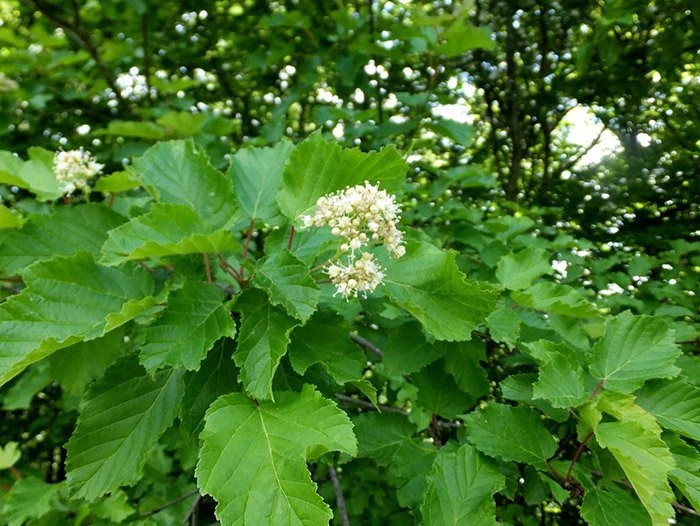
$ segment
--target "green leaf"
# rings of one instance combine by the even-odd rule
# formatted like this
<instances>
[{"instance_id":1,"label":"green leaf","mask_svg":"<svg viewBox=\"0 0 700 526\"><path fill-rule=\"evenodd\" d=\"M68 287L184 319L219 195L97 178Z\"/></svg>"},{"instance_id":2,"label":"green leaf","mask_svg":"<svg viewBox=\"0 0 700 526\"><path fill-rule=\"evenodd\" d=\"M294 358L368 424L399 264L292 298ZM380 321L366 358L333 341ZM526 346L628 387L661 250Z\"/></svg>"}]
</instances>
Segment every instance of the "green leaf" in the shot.
<instances>
[{"instance_id":1,"label":"green leaf","mask_svg":"<svg viewBox=\"0 0 700 526\"><path fill-rule=\"evenodd\" d=\"M0 268L3 274L12 275L23 268L38 261L42 261L61 255L65 256L72 255L80 251L86 251L96 256L100 253L100 249L106 238L108 231L124 223L124 218L106 207L98 203L59 208L51 215L31 214L22 228L0 234Z\"/></svg>"},{"instance_id":2,"label":"green leaf","mask_svg":"<svg viewBox=\"0 0 700 526\"><path fill-rule=\"evenodd\" d=\"M504 397L508 400L520 402L524 402L540 411L557 422L566 422L570 417L569 410L553 408L550 403L543 399L533 399L533 387L537 380L537 375L533 374L512 374L501 382L500 387Z\"/></svg>"},{"instance_id":3,"label":"green leaf","mask_svg":"<svg viewBox=\"0 0 700 526\"><path fill-rule=\"evenodd\" d=\"M293 221L313 207L318 198L346 187L361 184L366 180L389 192L396 193L402 189L408 166L393 147L387 147L378 152L365 153L357 149L344 149L335 141L327 141L319 134L312 134L308 139L298 144L289 157L284 171L282 188L277 199L282 213Z\"/></svg>"},{"instance_id":4,"label":"green leaf","mask_svg":"<svg viewBox=\"0 0 700 526\"><path fill-rule=\"evenodd\" d=\"M455 380L461 390L475 397L480 397L490 392L490 386L486 371L478 362L486 361L485 342L475 339L467 342L447 343L440 344L445 351L444 356L445 369Z\"/></svg>"},{"instance_id":5,"label":"green leaf","mask_svg":"<svg viewBox=\"0 0 700 526\"><path fill-rule=\"evenodd\" d=\"M289 356L292 366L297 373L303 375L313 364L318 364L339 384L362 380L367 361L365 354L362 349L350 340L351 325L340 316L336 314L327 312L318 312L304 326L295 328L291 335L291 342L289 346Z\"/></svg>"},{"instance_id":6,"label":"green leaf","mask_svg":"<svg viewBox=\"0 0 700 526\"><path fill-rule=\"evenodd\" d=\"M232 225L237 221L238 209L231 181L220 172L213 168L205 152L196 150L194 144L191 140L158 143L133 162L137 170L137 176L158 202L187 205L198 213L201 218L214 228L224 228Z\"/></svg>"},{"instance_id":7,"label":"green leaf","mask_svg":"<svg viewBox=\"0 0 700 526\"><path fill-rule=\"evenodd\" d=\"M493 499L494 494L505 487L505 477L494 464L469 445L464 445L456 451L447 453L442 452L438 455L428 479L428 486L421 509L424 523L428 525L496 525L496 508Z\"/></svg>"},{"instance_id":8,"label":"green leaf","mask_svg":"<svg viewBox=\"0 0 700 526\"><path fill-rule=\"evenodd\" d=\"M145 271L134 267L108 268L97 265L89 254L82 252L70 257L58 257L48 261L36 263L24 271L24 277L27 287L19 294L11 297L0 306L0 329L4 342L0 350L0 385L17 375L29 365L43 359L57 350L81 341L94 339L138 316L146 309L158 303L160 299L153 297L154 287L152 279Z\"/></svg>"},{"instance_id":9,"label":"green leaf","mask_svg":"<svg viewBox=\"0 0 700 526\"><path fill-rule=\"evenodd\" d=\"M99 178L94 186L94 190L104 193L118 193L127 191L139 187L139 182L135 179L133 174L125 170L112 173L108 176Z\"/></svg>"},{"instance_id":10,"label":"green leaf","mask_svg":"<svg viewBox=\"0 0 700 526\"><path fill-rule=\"evenodd\" d=\"M104 494L115 490L122 485L132 485L140 479L143 467L152 448L162 434L172 423L178 412L183 393L183 374L181 370L161 370L149 378L132 360L128 359L116 364L91 388L87 395L73 435L67 445L67 478L70 491L75 498L83 498L91 501Z\"/></svg>"},{"instance_id":11,"label":"green leaf","mask_svg":"<svg viewBox=\"0 0 700 526\"><path fill-rule=\"evenodd\" d=\"M618 526L624 524L646 526L651 524L649 516L639 500L626 491L614 485L604 487L598 486L590 490L586 491L581 509L581 515L590 526Z\"/></svg>"},{"instance_id":12,"label":"green leaf","mask_svg":"<svg viewBox=\"0 0 700 526\"><path fill-rule=\"evenodd\" d=\"M24 162L18 172L14 176L22 182L16 186L27 189L34 193L39 201L47 201L54 200L61 197L62 193L59 189L58 182L53 171L53 153L47 151L40 148L31 147L29 150L30 159Z\"/></svg>"},{"instance_id":13,"label":"green leaf","mask_svg":"<svg viewBox=\"0 0 700 526\"><path fill-rule=\"evenodd\" d=\"M700 441L700 387L690 384L679 379L671 380L649 381L637 395L637 403L653 415L662 426L675 431L684 436Z\"/></svg>"},{"instance_id":14,"label":"green leaf","mask_svg":"<svg viewBox=\"0 0 700 526\"><path fill-rule=\"evenodd\" d=\"M189 206L173 204L155 204L148 212L109 232L108 236L102 248L102 263L109 265L118 265L127 261L157 257L198 253L209 253L216 254L241 247L237 238L232 232L214 228L204 220Z\"/></svg>"},{"instance_id":15,"label":"green leaf","mask_svg":"<svg viewBox=\"0 0 700 526\"><path fill-rule=\"evenodd\" d=\"M537 362L539 366L539 375L537 383L533 387L533 398L538 399L544 399L548 401L556 408L576 407L586 402L589 397L584 382L584 372L579 363L575 351L564 344L558 344L544 339L527 344L528 352Z\"/></svg>"},{"instance_id":16,"label":"green leaf","mask_svg":"<svg viewBox=\"0 0 700 526\"><path fill-rule=\"evenodd\" d=\"M397 489L396 495L400 505L411 508L415 516L419 516L421 503L422 504L428 483L427 478L438 451L436 447L420 439L409 439L398 445L390 465L388 473Z\"/></svg>"},{"instance_id":17,"label":"green leaf","mask_svg":"<svg viewBox=\"0 0 700 526\"><path fill-rule=\"evenodd\" d=\"M224 337L233 338L237 331L229 309L223 303L225 295L222 289L216 285L200 282L186 281L181 289L173 293L170 297L168 306L163 315L144 330L144 343L140 350L141 362L149 373L164 366L183 367L188 370L196 370L204 357L218 339Z\"/></svg>"},{"instance_id":18,"label":"green leaf","mask_svg":"<svg viewBox=\"0 0 700 526\"><path fill-rule=\"evenodd\" d=\"M523 291L514 291L512 295L513 300L518 304L549 313L586 318L597 317L599 313L596 306L583 298L578 291L570 287L549 282L540 282Z\"/></svg>"},{"instance_id":19,"label":"green leaf","mask_svg":"<svg viewBox=\"0 0 700 526\"><path fill-rule=\"evenodd\" d=\"M233 155L227 174L233 182L236 195L241 207L243 217L248 220L257 220L267 223L273 223L279 221L280 211L276 199L282 184L282 174L287 160L295 147L290 141L284 140L272 147L264 148L245 148L238 151Z\"/></svg>"},{"instance_id":20,"label":"green leaf","mask_svg":"<svg viewBox=\"0 0 700 526\"><path fill-rule=\"evenodd\" d=\"M333 515L316 491L304 462L328 451L339 451L354 455L357 447L350 420L345 414L311 387L306 384L301 393L285 392L277 394L277 402L264 402L257 404L242 394L234 393L219 398L207 412L205 427L201 435L203 446L195 474L201 491L214 497L218 503L216 515L223 525L246 524L286 525L291 524L327 524Z\"/></svg>"},{"instance_id":21,"label":"green leaf","mask_svg":"<svg viewBox=\"0 0 700 526\"><path fill-rule=\"evenodd\" d=\"M18 448L18 442L7 442L4 446L0 446L0 470L9 468L15 464L21 457L21 453Z\"/></svg>"},{"instance_id":22,"label":"green leaf","mask_svg":"<svg viewBox=\"0 0 700 526\"><path fill-rule=\"evenodd\" d=\"M78 396L82 396L86 386L91 382L102 375L106 369L124 354L124 330L117 329L109 332L103 337L84 342L80 342L56 351L49 359L51 378L56 379L65 393Z\"/></svg>"},{"instance_id":23,"label":"green leaf","mask_svg":"<svg viewBox=\"0 0 700 526\"><path fill-rule=\"evenodd\" d=\"M417 322L411 321L391 331L384 346L384 353L383 360L387 377L415 373L427 365L441 358L445 353L445 346L439 343L427 341L420 326Z\"/></svg>"},{"instance_id":24,"label":"green leaf","mask_svg":"<svg viewBox=\"0 0 700 526\"><path fill-rule=\"evenodd\" d=\"M18 213L16 213L4 205L0 204L0 230L7 229L15 229L21 227L23 223L22 216ZM0 236L0 247L2 242L2 238Z\"/></svg>"},{"instance_id":25,"label":"green leaf","mask_svg":"<svg viewBox=\"0 0 700 526\"><path fill-rule=\"evenodd\" d=\"M354 419L355 425L355 432L358 442L358 456L371 458L381 466L386 466L390 464L400 445L412 438L416 431L416 427L405 416L394 413L374 413L361 414Z\"/></svg>"},{"instance_id":26,"label":"green leaf","mask_svg":"<svg viewBox=\"0 0 700 526\"><path fill-rule=\"evenodd\" d=\"M478 449L489 456L498 457L504 460L528 463L542 470L547 470L547 460L554 455L557 448L557 443L553 436L544 426L538 414L531 409L524 406L514 407L498 403L492 403L485 408L473 412L465 417L465 423L467 431L467 439Z\"/></svg>"},{"instance_id":27,"label":"green leaf","mask_svg":"<svg viewBox=\"0 0 700 526\"><path fill-rule=\"evenodd\" d=\"M50 512L54 506L54 499L57 495L60 484L50 484L33 476L29 476L14 483L11 490L5 495L2 510L2 518L8 526L21 526L29 519L38 519Z\"/></svg>"},{"instance_id":28,"label":"green leaf","mask_svg":"<svg viewBox=\"0 0 700 526\"><path fill-rule=\"evenodd\" d=\"M450 139L457 144L467 147L471 144L475 131L473 126L469 124L449 119L440 119L430 127L437 133Z\"/></svg>"},{"instance_id":29,"label":"green leaf","mask_svg":"<svg viewBox=\"0 0 700 526\"><path fill-rule=\"evenodd\" d=\"M41 390L50 383L49 369L47 362L39 362L28 367L14 384L8 389L2 400L2 406L5 411L14 411L22 409L26 410L30 409L34 396Z\"/></svg>"},{"instance_id":30,"label":"green leaf","mask_svg":"<svg viewBox=\"0 0 700 526\"><path fill-rule=\"evenodd\" d=\"M145 122L133 121L114 120L109 122L107 128L95 130L92 134L100 136L112 136L136 138L140 139L155 140L163 139L166 135L164 129L156 123L144 121Z\"/></svg>"},{"instance_id":31,"label":"green leaf","mask_svg":"<svg viewBox=\"0 0 700 526\"><path fill-rule=\"evenodd\" d=\"M520 336L520 318L514 310L512 306L505 302L499 301L499 306L486 319L486 323L489 329L491 335L494 340L505 343L511 347L515 347L517 341Z\"/></svg>"},{"instance_id":32,"label":"green leaf","mask_svg":"<svg viewBox=\"0 0 700 526\"><path fill-rule=\"evenodd\" d=\"M203 427L205 414L210 405L219 397L237 389L238 379L238 372L234 364L228 347L232 343L225 339L219 341L209 353L198 371L187 373L185 380L185 386L183 399L180 409L180 419L183 427L193 439L198 436Z\"/></svg>"},{"instance_id":33,"label":"green leaf","mask_svg":"<svg viewBox=\"0 0 700 526\"><path fill-rule=\"evenodd\" d=\"M426 332L439 340L461 341L470 339L472 330L482 323L493 310L498 297L498 289L487 283L467 280L456 265L454 252L444 252L430 244L421 242L408 242L406 255L399 259L390 261L387 265L384 287L393 301L405 309L421 322Z\"/></svg>"},{"instance_id":34,"label":"green leaf","mask_svg":"<svg viewBox=\"0 0 700 526\"><path fill-rule=\"evenodd\" d=\"M530 247L522 250L515 254L511 253L504 256L500 259L497 266L496 275L498 279L507 289L514 290L519 290L524 289L530 286L534 280L545 274L552 274L553 272L550 262L550 255L543 249Z\"/></svg>"},{"instance_id":35,"label":"green leaf","mask_svg":"<svg viewBox=\"0 0 700 526\"><path fill-rule=\"evenodd\" d=\"M124 491L118 490L97 504L94 512L97 517L110 520L117 523L122 522L133 513L136 511L129 503L129 497Z\"/></svg>"},{"instance_id":36,"label":"green leaf","mask_svg":"<svg viewBox=\"0 0 700 526\"><path fill-rule=\"evenodd\" d=\"M462 391L450 377L446 376L442 364L438 362L430 365L411 377L411 383L418 388L417 405L429 414L437 414L447 419L451 420L464 413L473 405L476 398Z\"/></svg>"},{"instance_id":37,"label":"green leaf","mask_svg":"<svg viewBox=\"0 0 700 526\"><path fill-rule=\"evenodd\" d=\"M669 447L674 459L676 466L669 474L669 478L674 484L686 497L696 511L700 509L700 454L696 448L689 445L678 437L670 433L666 433L663 438Z\"/></svg>"},{"instance_id":38,"label":"green leaf","mask_svg":"<svg viewBox=\"0 0 700 526\"><path fill-rule=\"evenodd\" d=\"M487 27L477 27L469 23L465 23L462 19L457 19L442 35L444 41L438 48L438 53L445 55L448 58L456 57L472 49L481 48L489 50L495 48L495 43L491 38L491 30Z\"/></svg>"},{"instance_id":39,"label":"green leaf","mask_svg":"<svg viewBox=\"0 0 700 526\"><path fill-rule=\"evenodd\" d=\"M320 291L307 266L294 256L287 249L266 257L259 263L254 275L253 282L256 287L266 291L272 304L284 307L288 314L303 322L307 321L315 311L320 295Z\"/></svg>"},{"instance_id":40,"label":"green leaf","mask_svg":"<svg viewBox=\"0 0 700 526\"><path fill-rule=\"evenodd\" d=\"M664 319L647 316L636 316L626 311L607 321L605 335L593 348L590 357L590 374L603 381L605 389L629 394L640 387L646 380L654 378L668 378L676 376L681 370L673 364L682 351L674 344L674 332Z\"/></svg>"},{"instance_id":41,"label":"green leaf","mask_svg":"<svg viewBox=\"0 0 700 526\"><path fill-rule=\"evenodd\" d=\"M599 424L594 432L599 445L609 450L621 466L651 518L654 525L668 524L668 519L674 517L672 504L674 497L668 482L669 472L676 467L669 449L656 432L651 431L634 421L608 422Z\"/></svg>"},{"instance_id":42,"label":"green leaf","mask_svg":"<svg viewBox=\"0 0 700 526\"><path fill-rule=\"evenodd\" d=\"M235 302L235 309L241 313L242 320L238 337L238 347L234 355L235 364L241 368L241 380L247 392L253 397L260 400L273 398L272 387L273 377L282 357L286 352L292 329L300 323L288 315L281 309L270 304L264 292L249 289Z\"/></svg>"}]
</instances>

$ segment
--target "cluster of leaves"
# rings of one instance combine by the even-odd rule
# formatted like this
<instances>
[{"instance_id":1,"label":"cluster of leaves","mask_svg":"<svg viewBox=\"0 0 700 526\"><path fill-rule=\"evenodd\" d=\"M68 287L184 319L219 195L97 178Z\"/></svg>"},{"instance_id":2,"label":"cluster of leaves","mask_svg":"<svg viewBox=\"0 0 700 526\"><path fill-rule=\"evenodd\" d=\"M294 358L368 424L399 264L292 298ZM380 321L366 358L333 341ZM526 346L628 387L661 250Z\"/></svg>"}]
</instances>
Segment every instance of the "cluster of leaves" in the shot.
<instances>
[{"instance_id":1,"label":"cluster of leaves","mask_svg":"<svg viewBox=\"0 0 700 526\"><path fill-rule=\"evenodd\" d=\"M321 196L366 180L401 195L415 187L405 181L407 166L393 147L372 153L344 149L316 133L296 146L284 141L271 148L245 148L235 152L224 174L190 140L157 143L128 170L129 191L91 204L79 198L42 207L0 237L0 267L16 289L0 306L0 380L12 383L4 398L5 408L26 406L34 393L53 382L62 388L61 405L78 408L78 420L66 446L65 479L52 484L32 475L16 480L4 498L3 515L11 525L31 518L55 521L67 516L118 521L146 515L153 520L191 513L196 492L213 497L221 523L329 522L332 512L317 492L306 463L352 475L357 459L367 459L388 473L387 484L396 490L394 505L426 524L492 523L536 502L548 501L553 513L579 513L589 524L614 524L634 516L635 522L660 524L674 515L675 488L697 508L700 458L691 441L699 440L696 362L674 343L676 331L695 336L680 305L674 316L649 316L625 310L614 316L585 297L587 292L551 279L551 249L573 245L571 235L550 241L526 233L535 225L530 218L505 216L484 220L480 211L452 205L451 235L444 237L461 250L443 250L424 229L407 226L407 256L386 261L385 283L367 299L343 302L317 269L333 254L334 242L328 228L300 230L300 219ZM32 182L33 167L51 168L30 159L9 173L43 201L48 184ZM156 514L153 499L168 500L173 492L149 493L163 477L186 498ZM12 442L3 449L7 468L18 460ZM97 186L126 178L119 173L102 178Z\"/></svg>"}]
</instances>

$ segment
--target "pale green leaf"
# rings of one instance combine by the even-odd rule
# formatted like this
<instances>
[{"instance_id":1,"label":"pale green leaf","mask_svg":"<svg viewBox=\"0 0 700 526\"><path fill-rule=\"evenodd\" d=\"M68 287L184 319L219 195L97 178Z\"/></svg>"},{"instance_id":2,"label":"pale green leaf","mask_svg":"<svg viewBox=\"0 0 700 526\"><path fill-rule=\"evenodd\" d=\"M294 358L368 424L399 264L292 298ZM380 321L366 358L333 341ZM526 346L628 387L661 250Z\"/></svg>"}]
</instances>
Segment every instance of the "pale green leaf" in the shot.
<instances>
[{"instance_id":1,"label":"pale green leaf","mask_svg":"<svg viewBox=\"0 0 700 526\"><path fill-rule=\"evenodd\" d=\"M254 275L253 282L256 287L266 291L272 304L284 307L288 314L303 322L307 321L315 311L320 295L320 291L307 266L286 250L265 257L259 264Z\"/></svg>"},{"instance_id":2,"label":"pale green leaf","mask_svg":"<svg viewBox=\"0 0 700 526\"><path fill-rule=\"evenodd\" d=\"M247 392L256 399L272 399L272 380L282 357L286 353L291 330L300 323L288 315L281 309L270 304L265 292L249 289L235 302L235 309L241 313L242 320L238 337L238 347L234 355L235 364L241 369L241 380Z\"/></svg>"},{"instance_id":3,"label":"pale green leaf","mask_svg":"<svg viewBox=\"0 0 700 526\"><path fill-rule=\"evenodd\" d=\"M232 179L237 198L240 203L243 217L249 220L257 220L268 223L278 220L280 213L276 198L282 183L282 174L287 160L294 149L294 145L289 141L283 140L273 147L263 148L245 148L238 151L233 155L227 174Z\"/></svg>"},{"instance_id":4,"label":"pale green leaf","mask_svg":"<svg viewBox=\"0 0 700 526\"><path fill-rule=\"evenodd\" d=\"M0 203L0 230L7 229L14 229L18 228L22 226L23 222L22 216L4 205ZM0 238L0 247L1 249L2 238Z\"/></svg>"},{"instance_id":5,"label":"pale green leaf","mask_svg":"<svg viewBox=\"0 0 700 526\"><path fill-rule=\"evenodd\" d=\"M106 128L94 130L93 134L99 136L109 136L126 137L150 140L157 140L165 138L166 134L164 128L153 122L145 121L135 121L111 120Z\"/></svg>"},{"instance_id":6,"label":"pale green leaf","mask_svg":"<svg viewBox=\"0 0 700 526\"><path fill-rule=\"evenodd\" d=\"M454 252L444 252L430 244L421 242L408 242L406 255L387 264L384 286L392 300L412 314L423 326L426 332L439 340L461 341L470 339L472 330L482 323L493 310L498 297L498 289L487 283L467 280L456 265Z\"/></svg>"},{"instance_id":7,"label":"pale green leaf","mask_svg":"<svg viewBox=\"0 0 700 526\"><path fill-rule=\"evenodd\" d=\"M102 263L109 265L117 265L132 260L196 253L210 253L215 254L239 248L240 244L236 236L228 231L214 228L189 206L174 204L154 204L149 211L116 228L110 232L102 248Z\"/></svg>"},{"instance_id":8,"label":"pale green leaf","mask_svg":"<svg viewBox=\"0 0 700 526\"><path fill-rule=\"evenodd\" d=\"M29 476L15 482L10 490L4 497L4 504L1 518L9 526L21 526L29 519L37 519L49 513L55 505L54 500L57 495L60 484L50 484L33 476Z\"/></svg>"},{"instance_id":9,"label":"pale green leaf","mask_svg":"<svg viewBox=\"0 0 700 526\"><path fill-rule=\"evenodd\" d=\"M539 282L523 291L513 291L512 296L513 300L518 304L546 312L584 318L595 317L599 315L598 308L592 303L588 301L576 290L570 287L549 282Z\"/></svg>"},{"instance_id":10,"label":"pale green leaf","mask_svg":"<svg viewBox=\"0 0 700 526\"><path fill-rule=\"evenodd\" d=\"M190 370L197 370L201 361L219 338L236 336L236 328L229 309L224 303L225 295L222 289L216 285L200 282L186 281L180 289L172 293L169 299L168 306L164 313L144 330L144 343L140 350L141 362L149 372L165 366L180 367Z\"/></svg>"},{"instance_id":11,"label":"pale green leaf","mask_svg":"<svg viewBox=\"0 0 700 526\"><path fill-rule=\"evenodd\" d=\"M594 347L590 356L590 373L599 380L603 380L605 389L629 394L640 387L646 380L654 378L668 378L676 376L681 370L673 364L682 351L674 344L674 332L664 319L647 316L636 316L626 311L607 321L605 335Z\"/></svg>"},{"instance_id":12,"label":"pale green leaf","mask_svg":"<svg viewBox=\"0 0 700 526\"><path fill-rule=\"evenodd\" d=\"M596 487L585 492L581 509L581 515L590 526L619 526L625 524L640 526L647 526L651 524L650 518L640 501L628 492L614 485L604 487Z\"/></svg>"},{"instance_id":13,"label":"pale green leaf","mask_svg":"<svg viewBox=\"0 0 700 526\"><path fill-rule=\"evenodd\" d=\"M133 360L125 360L108 369L104 376L94 384L87 395L73 435L67 445L67 479L73 497L93 500L124 485L131 485L138 481L151 449L165 430L170 427L178 412L184 389L182 370L162 370L149 377Z\"/></svg>"},{"instance_id":14,"label":"pale green leaf","mask_svg":"<svg viewBox=\"0 0 700 526\"><path fill-rule=\"evenodd\" d=\"M690 384L679 379L674 380L661 380L648 382L637 395L637 403L652 414L663 427L673 430L684 436L700 441L700 387Z\"/></svg>"},{"instance_id":15,"label":"pale green leaf","mask_svg":"<svg viewBox=\"0 0 700 526\"><path fill-rule=\"evenodd\" d=\"M0 234L0 268L3 273L11 275L33 263L61 255L68 256L80 251L87 251L96 256L100 253L100 249L106 238L108 231L124 223L124 218L103 205L97 203L58 208L53 214L47 215L31 214L22 228Z\"/></svg>"},{"instance_id":16,"label":"pale green leaf","mask_svg":"<svg viewBox=\"0 0 700 526\"><path fill-rule=\"evenodd\" d=\"M108 176L99 178L94 186L94 190L105 193L118 193L127 191L139 187L139 183L131 172L126 170L115 172Z\"/></svg>"},{"instance_id":17,"label":"pale green leaf","mask_svg":"<svg viewBox=\"0 0 700 526\"><path fill-rule=\"evenodd\" d=\"M357 149L343 149L337 142L325 140L322 135L317 133L298 144L289 157L284 171L282 189L278 195L278 203L283 214L293 221L313 207L319 198L333 192L368 181L389 192L396 193L402 189L408 166L393 147L387 147L378 152L365 153Z\"/></svg>"},{"instance_id":18,"label":"pale green leaf","mask_svg":"<svg viewBox=\"0 0 700 526\"><path fill-rule=\"evenodd\" d=\"M351 325L340 316L333 313L320 311L316 313L304 326L295 328L291 335L291 342L289 346L289 357L292 366L297 373L304 374L308 368L315 364L319 364L338 384L362 380L362 374L367 362L365 354L362 349L350 340Z\"/></svg>"},{"instance_id":19,"label":"pale green leaf","mask_svg":"<svg viewBox=\"0 0 700 526\"><path fill-rule=\"evenodd\" d=\"M48 356L57 350L75 343L96 338L139 315L146 309L156 304L159 300L153 296L154 284L148 273L135 267L109 268L97 265L90 254L80 252L74 256L58 257L48 261L37 263L26 269L23 274L27 287L19 294L11 297L0 306L0 332L3 336L3 344L0 348L0 385L18 374L29 365Z\"/></svg>"},{"instance_id":20,"label":"pale green leaf","mask_svg":"<svg viewBox=\"0 0 700 526\"><path fill-rule=\"evenodd\" d=\"M97 517L110 520L117 523L122 522L128 517L136 511L129 503L129 496L122 490L118 490L97 504L94 512Z\"/></svg>"},{"instance_id":21,"label":"pale green leaf","mask_svg":"<svg viewBox=\"0 0 700 526\"><path fill-rule=\"evenodd\" d=\"M191 140L158 143L133 162L137 170L136 175L158 202L165 203L188 205L204 220L214 228L224 228L234 224L238 215L236 200L231 181L220 172L213 168L205 152L196 148Z\"/></svg>"},{"instance_id":22,"label":"pale green leaf","mask_svg":"<svg viewBox=\"0 0 700 526\"><path fill-rule=\"evenodd\" d=\"M667 446L655 431L647 429L638 423L626 421L627 422L610 422L600 423L595 430L595 435L599 445L609 450L621 466L635 490L639 498L651 517L654 525L668 524L668 519L674 517L672 504L674 497L668 482L668 474L675 466L675 462Z\"/></svg>"},{"instance_id":23,"label":"pale green leaf","mask_svg":"<svg viewBox=\"0 0 700 526\"><path fill-rule=\"evenodd\" d=\"M21 453L18 448L18 442L7 442L4 446L0 446L0 470L9 468L15 464L21 457Z\"/></svg>"},{"instance_id":24,"label":"pale green leaf","mask_svg":"<svg viewBox=\"0 0 700 526\"><path fill-rule=\"evenodd\" d=\"M700 511L700 453L698 449L689 445L678 437L670 433L666 433L663 437L669 448L673 456L676 466L669 474L669 478L673 483L686 497L696 511Z\"/></svg>"},{"instance_id":25,"label":"pale green leaf","mask_svg":"<svg viewBox=\"0 0 700 526\"><path fill-rule=\"evenodd\" d=\"M287 392L278 393L276 402L256 403L242 394L234 393L219 398L207 412L205 427L201 436L203 445L196 471L198 484L202 492L213 496L218 503L216 513L223 526L250 524L260 525L329 524L332 514L317 492L304 462L328 451L340 451L354 455L357 447L350 419L331 402L307 385L301 393Z\"/></svg>"},{"instance_id":26,"label":"pale green leaf","mask_svg":"<svg viewBox=\"0 0 700 526\"><path fill-rule=\"evenodd\" d=\"M500 387L504 397L508 400L520 402L524 402L540 411L552 419L558 422L565 422L570 418L570 414L568 410L555 408L547 401L543 399L534 399L533 391L533 387L537 380L537 374L511 374L500 383Z\"/></svg>"},{"instance_id":27,"label":"pale green leaf","mask_svg":"<svg viewBox=\"0 0 700 526\"><path fill-rule=\"evenodd\" d=\"M29 148L30 159L25 161L16 175L23 183L16 185L27 189L34 193L39 201L48 201L57 199L63 194L59 189L59 185L53 170L53 153L47 151L40 148Z\"/></svg>"},{"instance_id":28,"label":"pale green leaf","mask_svg":"<svg viewBox=\"0 0 700 526\"><path fill-rule=\"evenodd\" d=\"M553 273L550 261L550 256L544 249L530 247L522 250L514 254L513 253L503 256L498 263L496 273L496 277L507 289L516 290L524 289L530 286L534 280L543 275Z\"/></svg>"},{"instance_id":29,"label":"pale green leaf","mask_svg":"<svg viewBox=\"0 0 700 526\"><path fill-rule=\"evenodd\" d=\"M457 19L442 35L444 41L438 48L438 53L442 54L449 58L456 57L472 49L481 48L489 50L495 48L495 42L491 38L491 30L487 27L477 27L469 23L465 23L462 19Z\"/></svg>"},{"instance_id":30,"label":"pale green leaf","mask_svg":"<svg viewBox=\"0 0 700 526\"><path fill-rule=\"evenodd\" d=\"M511 347L515 347L517 341L520 336L520 319L512 306L505 302L499 301L498 307L486 318L486 323L489 329L491 335L494 340L505 343Z\"/></svg>"},{"instance_id":31,"label":"pale green leaf","mask_svg":"<svg viewBox=\"0 0 700 526\"><path fill-rule=\"evenodd\" d=\"M515 407L498 403L493 403L484 408L473 412L465 417L468 441L485 454L507 460L532 464L539 469L547 470L547 460L554 455L557 448L557 443L553 436L544 426L541 419L536 412L524 406Z\"/></svg>"},{"instance_id":32,"label":"pale green leaf","mask_svg":"<svg viewBox=\"0 0 700 526\"><path fill-rule=\"evenodd\" d=\"M589 396L584 383L584 372L578 361L575 351L570 348L565 344L558 344L545 340L541 340L527 344L528 353L537 361L539 367L539 375L537 383L533 387L533 398L538 399L544 399L550 402L553 407L558 408L576 407L586 402Z\"/></svg>"},{"instance_id":33,"label":"pale green leaf","mask_svg":"<svg viewBox=\"0 0 700 526\"><path fill-rule=\"evenodd\" d=\"M421 509L424 524L445 526L450 525L457 526L467 524L477 526L496 525L496 508L493 499L494 494L505 487L505 477L493 463L470 445L464 445L456 451L447 453L442 452L438 455L428 479L428 486Z\"/></svg>"}]
</instances>

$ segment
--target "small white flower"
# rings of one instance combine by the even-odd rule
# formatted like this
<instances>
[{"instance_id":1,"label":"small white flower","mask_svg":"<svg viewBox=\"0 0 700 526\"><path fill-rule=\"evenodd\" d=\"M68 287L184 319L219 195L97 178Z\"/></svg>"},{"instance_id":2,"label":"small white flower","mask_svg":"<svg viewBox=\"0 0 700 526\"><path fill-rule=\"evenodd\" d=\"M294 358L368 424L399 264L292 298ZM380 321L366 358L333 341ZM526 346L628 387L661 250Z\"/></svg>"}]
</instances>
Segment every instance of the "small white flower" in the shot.
<instances>
[{"instance_id":1,"label":"small white flower","mask_svg":"<svg viewBox=\"0 0 700 526\"><path fill-rule=\"evenodd\" d=\"M351 261L346 265L333 264L328 267L326 271L332 282L336 287L336 294L341 294L346 300L351 297L357 297L360 293L366 297L368 292L374 291L378 285L383 281L384 275L380 266L372 254L365 252L357 261Z\"/></svg>"},{"instance_id":2,"label":"small white flower","mask_svg":"<svg viewBox=\"0 0 700 526\"><path fill-rule=\"evenodd\" d=\"M53 163L53 168L57 179L59 183L59 190L66 195L70 195L77 189L86 189L90 180L100 173L104 165L97 163L90 153L81 148L77 150L63 151L55 152Z\"/></svg>"}]
</instances>

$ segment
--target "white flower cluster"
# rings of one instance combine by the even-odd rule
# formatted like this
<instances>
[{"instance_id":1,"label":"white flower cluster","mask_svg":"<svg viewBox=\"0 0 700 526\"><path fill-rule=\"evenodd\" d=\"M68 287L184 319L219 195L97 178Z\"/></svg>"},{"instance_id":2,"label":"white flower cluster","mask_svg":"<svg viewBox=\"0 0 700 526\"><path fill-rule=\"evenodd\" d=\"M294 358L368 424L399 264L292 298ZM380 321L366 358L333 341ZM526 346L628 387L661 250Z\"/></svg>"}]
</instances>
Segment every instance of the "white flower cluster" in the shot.
<instances>
[{"instance_id":1,"label":"white flower cluster","mask_svg":"<svg viewBox=\"0 0 700 526\"><path fill-rule=\"evenodd\" d=\"M320 198L317 202L315 216L303 216L304 227L329 225L333 234L340 237L344 240L340 247L341 252L353 252L373 242L382 242L393 257L400 257L406 253L402 244L404 235L397 227L401 207L396 204L394 196L365 181L363 185L354 186Z\"/></svg>"},{"instance_id":2,"label":"white flower cluster","mask_svg":"<svg viewBox=\"0 0 700 526\"><path fill-rule=\"evenodd\" d=\"M70 195L77 189L86 189L89 180L93 178L100 173L104 165L96 162L89 152L85 151L82 147L78 150L62 151L56 152L53 162L53 166L56 177L59 183L60 192Z\"/></svg>"},{"instance_id":3,"label":"white flower cluster","mask_svg":"<svg viewBox=\"0 0 700 526\"><path fill-rule=\"evenodd\" d=\"M400 257L404 255L403 234L397 227L400 214L400 206L396 203L395 196L366 181L361 185L356 185L318 199L314 216L303 216L304 228L330 226L332 234L342 239L338 250L346 259L345 264L331 264L325 269L337 290L345 299L374 291L384 278L382 267L371 253L363 251L366 247L381 244L385 246L391 257Z\"/></svg>"},{"instance_id":4,"label":"white flower cluster","mask_svg":"<svg viewBox=\"0 0 700 526\"><path fill-rule=\"evenodd\" d=\"M133 101L138 101L149 95L149 90L147 81L144 75L139 74L139 68L135 67L131 67L128 72L119 74L115 80L116 86L119 90L121 97ZM155 89L151 89L151 95L155 95Z\"/></svg>"}]
</instances>

